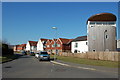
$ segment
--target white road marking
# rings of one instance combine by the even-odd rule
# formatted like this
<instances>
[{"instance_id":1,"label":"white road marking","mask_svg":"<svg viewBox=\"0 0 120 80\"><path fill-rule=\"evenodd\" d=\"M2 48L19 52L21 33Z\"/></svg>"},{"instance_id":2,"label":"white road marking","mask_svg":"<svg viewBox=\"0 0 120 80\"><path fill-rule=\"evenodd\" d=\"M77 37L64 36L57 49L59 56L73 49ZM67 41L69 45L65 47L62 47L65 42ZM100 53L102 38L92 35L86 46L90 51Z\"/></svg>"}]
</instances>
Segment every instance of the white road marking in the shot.
<instances>
[{"instance_id":1,"label":"white road marking","mask_svg":"<svg viewBox=\"0 0 120 80\"><path fill-rule=\"evenodd\" d=\"M73 66L66 64L61 63L54 61L50 61L54 64L58 64L64 66L72 67L82 69L88 70L97 71L107 72L111 72L112 71L108 71L98 70L94 68L90 68L84 67ZM115 73L119 73L117 72L112 72Z\"/></svg>"},{"instance_id":2,"label":"white road marking","mask_svg":"<svg viewBox=\"0 0 120 80\"><path fill-rule=\"evenodd\" d=\"M97 69L91 68L81 67L73 66L66 64L61 63L53 61L51 61L52 63L61 65L65 66L78 68L83 69L91 70L95 70Z\"/></svg>"}]
</instances>

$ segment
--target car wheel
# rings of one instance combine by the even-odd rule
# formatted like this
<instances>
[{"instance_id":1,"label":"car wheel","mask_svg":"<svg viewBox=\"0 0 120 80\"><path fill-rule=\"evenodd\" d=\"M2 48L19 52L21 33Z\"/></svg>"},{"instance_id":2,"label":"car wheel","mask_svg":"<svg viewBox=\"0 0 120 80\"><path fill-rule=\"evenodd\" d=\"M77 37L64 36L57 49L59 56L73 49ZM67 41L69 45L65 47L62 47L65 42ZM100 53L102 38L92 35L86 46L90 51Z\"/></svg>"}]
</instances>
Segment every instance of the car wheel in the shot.
<instances>
[{"instance_id":1,"label":"car wheel","mask_svg":"<svg viewBox=\"0 0 120 80\"><path fill-rule=\"evenodd\" d=\"M50 58L48 58L48 61L50 61Z\"/></svg>"},{"instance_id":2,"label":"car wheel","mask_svg":"<svg viewBox=\"0 0 120 80\"><path fill-rule=\"evenodd\" d=\"M40 57L39 60L40 61L41 61Z\"/></svg>"}]
</instances>

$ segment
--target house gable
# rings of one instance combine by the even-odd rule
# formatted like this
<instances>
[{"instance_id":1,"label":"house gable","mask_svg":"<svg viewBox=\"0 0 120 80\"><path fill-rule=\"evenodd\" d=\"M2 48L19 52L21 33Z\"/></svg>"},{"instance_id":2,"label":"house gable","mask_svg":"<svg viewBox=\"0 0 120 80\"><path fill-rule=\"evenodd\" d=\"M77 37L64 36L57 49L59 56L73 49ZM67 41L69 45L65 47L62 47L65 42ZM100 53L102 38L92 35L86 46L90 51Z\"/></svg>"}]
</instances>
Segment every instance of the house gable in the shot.
<instances>
[{"instance_id":1,"label":"house gable","mask_svg":"<svg viewBox=\"0 0 120 80\"><path fill-rule=\"evenodd\" d=\"M57 42L61 44L63 44L61 40L59 39L61 38L57 39Z\"/></svg>"},{"instance_id":2,"label":"house gable","mask_svg":"<svg viewBox=\"0 0 120 80\"><path fill-rule=\"evenodd\" d=\"M50 49L51 45L51 41L53 40L47 40L45 46L46 44L46 49Z\"/></svg>"},{"instance_id":3,"label":"house gable","mask_svg":"<svg viewBox=\"0 0 120 80\"><path fill-rule=\"evenodd\" d=\"M30 50L30 45L29 40L26 45L26 50Z\"/></svg>"}]
</instances>

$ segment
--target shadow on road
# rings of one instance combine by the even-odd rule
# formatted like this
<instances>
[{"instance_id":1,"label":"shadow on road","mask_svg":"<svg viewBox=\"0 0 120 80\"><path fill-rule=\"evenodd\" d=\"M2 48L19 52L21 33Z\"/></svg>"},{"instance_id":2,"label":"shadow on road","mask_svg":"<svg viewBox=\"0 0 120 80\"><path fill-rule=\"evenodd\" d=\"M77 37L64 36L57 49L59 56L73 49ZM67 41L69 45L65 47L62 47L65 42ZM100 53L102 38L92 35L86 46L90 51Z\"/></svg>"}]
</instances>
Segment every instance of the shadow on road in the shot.
<instances>
[{"instance_id":1,"label":"shadow on road","mask_svg":"<svg viewBox=\"0 0 120 80\"><path fill-rule=\"evenodd\" d=\"M57 58L53 59L55 58L50 58L50 62L51 61L57 60Z\"/></svg>"},{"instance_id":2,"label":"shadow on road","mask_svg":"<svg viewBox=\"0 0 120 80\"><path fill-rule=\"evenodd\" d=\"M21 58L30 58L30 56L24 55L22 56L19 57Z\"/></svg>"}]
</instances>

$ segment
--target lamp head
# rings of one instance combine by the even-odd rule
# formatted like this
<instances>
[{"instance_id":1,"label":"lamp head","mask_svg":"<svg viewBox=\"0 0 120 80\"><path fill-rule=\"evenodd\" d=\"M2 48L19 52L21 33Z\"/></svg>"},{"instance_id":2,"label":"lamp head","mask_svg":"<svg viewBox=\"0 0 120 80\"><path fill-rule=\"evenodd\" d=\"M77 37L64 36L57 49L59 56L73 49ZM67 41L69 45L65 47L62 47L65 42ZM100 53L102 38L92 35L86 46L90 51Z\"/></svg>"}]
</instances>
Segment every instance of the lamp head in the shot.
<instances>
[{"instance_id":1,"label":"lamp head","mask_svg":"<svg viewBox=\"0 0 120 80\"><path fill-rule=\"evenodd\" d=\"M52 29L57 29L57 27L52 27Z\"/></svg>"}]
</instances>

